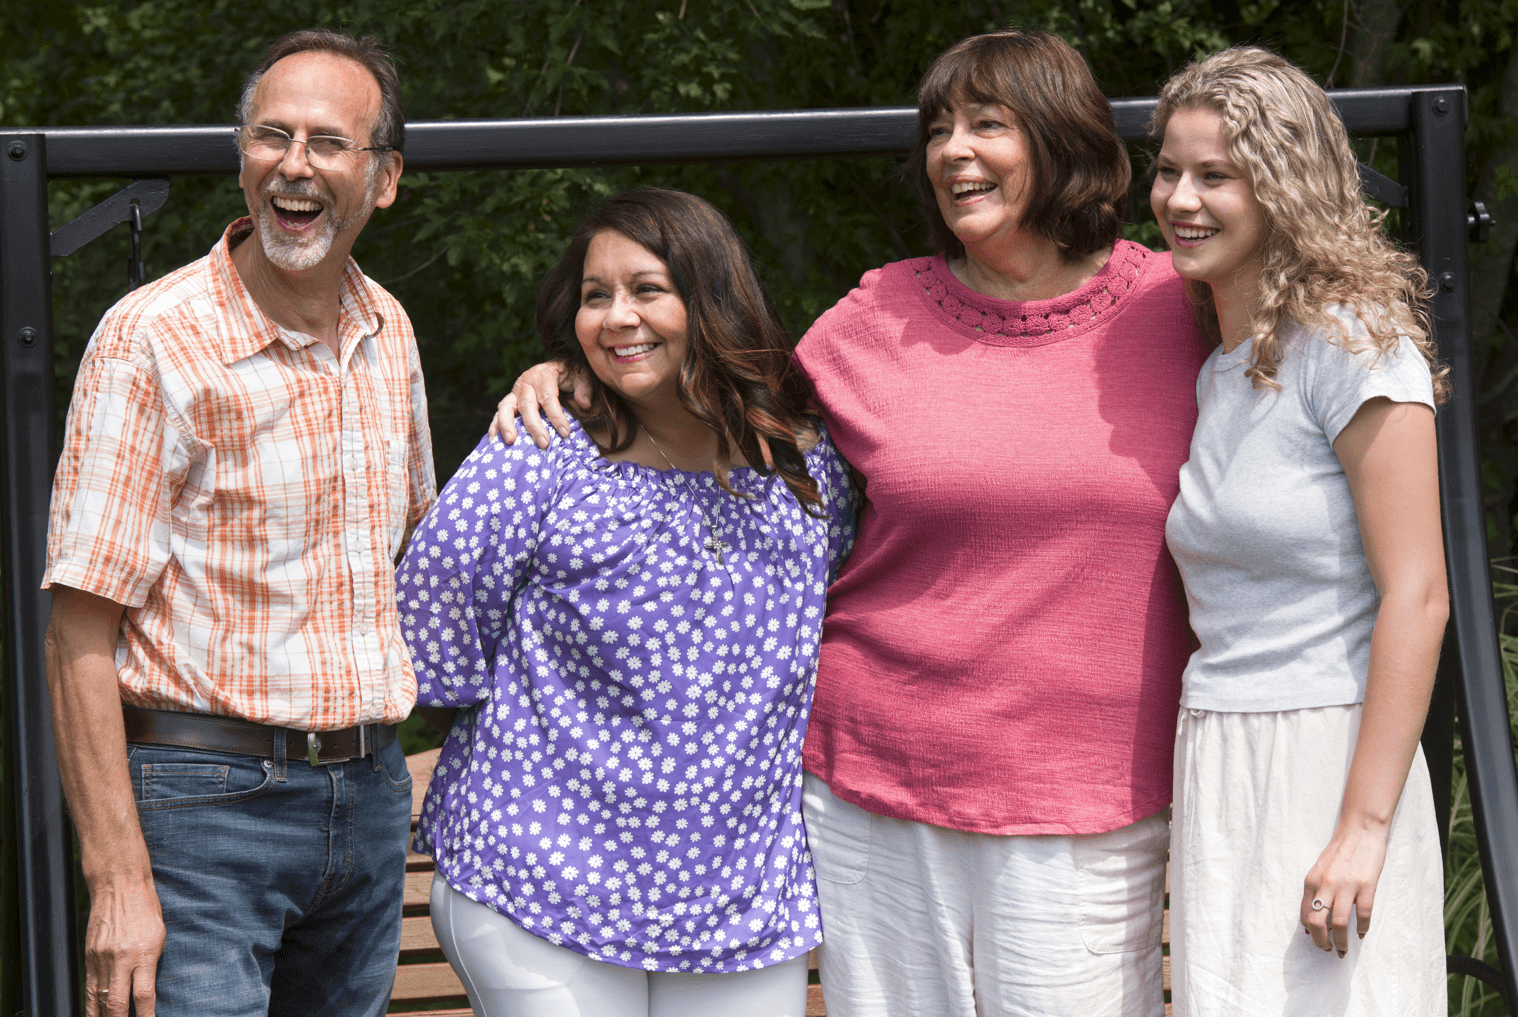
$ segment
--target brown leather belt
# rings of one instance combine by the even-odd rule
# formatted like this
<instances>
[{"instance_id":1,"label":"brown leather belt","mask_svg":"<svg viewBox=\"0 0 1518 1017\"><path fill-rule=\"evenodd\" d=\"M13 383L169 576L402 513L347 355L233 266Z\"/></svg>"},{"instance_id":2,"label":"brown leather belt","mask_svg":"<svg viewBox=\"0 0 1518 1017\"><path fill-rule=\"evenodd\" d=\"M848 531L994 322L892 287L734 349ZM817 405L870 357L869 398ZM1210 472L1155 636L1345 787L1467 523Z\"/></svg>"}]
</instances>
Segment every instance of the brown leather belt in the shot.
<instances>
[{"instance_id":1,"label":"brown leather belt","mask_svg":"<svg viewBox=\"0 0 1518 1017\"><path fill-rule=\"evenodd\" d=\"M311 732L255 723L235 718L186 712L145 709L122 703L126 740L131 743L196 749L273 758L278 739L284 739L285 755L289 759L305 758L312 766L339 762L372 754L388 746L396 737L395 725L371 723L333 731Z\"/></svg>"}]
</instances>

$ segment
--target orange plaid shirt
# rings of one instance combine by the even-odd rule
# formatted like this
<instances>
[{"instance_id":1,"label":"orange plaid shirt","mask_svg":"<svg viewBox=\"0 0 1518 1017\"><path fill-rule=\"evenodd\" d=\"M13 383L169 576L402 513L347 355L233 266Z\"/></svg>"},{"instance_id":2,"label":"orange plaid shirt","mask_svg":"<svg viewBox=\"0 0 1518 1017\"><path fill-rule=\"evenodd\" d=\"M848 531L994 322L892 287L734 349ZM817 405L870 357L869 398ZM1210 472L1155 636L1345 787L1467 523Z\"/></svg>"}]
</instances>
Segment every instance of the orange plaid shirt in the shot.
<instances>
[{"instance_id":1,"label":"orange plaid shirt","mask_svg":"<svg viewBox=\"0 0 1518 1017\"><path fill-rule=\"evenodd\" d=\"M257 242L247 218L234 222L208 256L127 296L105 315L86 350L72 396L63 451L53 486L45 589L55 583L91 592L127 606L116 658L123 701L141 706L230 716L305 730L331 730L366 722L403 720L415 701L416 681L397 621L392 561L436 494L426 404L416 340L402 307L349 260L341 286L340 358L314 338L277 327L254 304L230 258L237 241Z\"/></svg>"}]
</instances>

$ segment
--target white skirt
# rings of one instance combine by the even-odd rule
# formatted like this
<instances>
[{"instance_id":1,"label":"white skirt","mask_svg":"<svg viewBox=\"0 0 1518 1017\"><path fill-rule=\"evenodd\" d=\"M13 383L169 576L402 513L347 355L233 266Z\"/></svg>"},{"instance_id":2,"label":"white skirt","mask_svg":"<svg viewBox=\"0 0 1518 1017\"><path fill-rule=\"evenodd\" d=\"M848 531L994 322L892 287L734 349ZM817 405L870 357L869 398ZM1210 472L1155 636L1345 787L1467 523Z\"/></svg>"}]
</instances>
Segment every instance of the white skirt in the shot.
<instances>
[{"instance_id":1,"label":"white skirt","mask_svg":"<svg viewBox=\"0 0 1518 1017\"><path fill-rule=\"evenodd\" d=\"M1441 856L1429 775L1421 747L1417 752L1391 826L1385 864L1377 888L1373 921L1364 941L1351 934L1346 958L1315 947L1299 922L1304 879L1333 834L1360 720L1360 705L1264 713L1226 713L1181 709L1177 730L1171 856L1172 997L1175 1017L1306 1015L1313 1017L1424 1017L1447 1014Z\"/></svg>"}]
</instances>

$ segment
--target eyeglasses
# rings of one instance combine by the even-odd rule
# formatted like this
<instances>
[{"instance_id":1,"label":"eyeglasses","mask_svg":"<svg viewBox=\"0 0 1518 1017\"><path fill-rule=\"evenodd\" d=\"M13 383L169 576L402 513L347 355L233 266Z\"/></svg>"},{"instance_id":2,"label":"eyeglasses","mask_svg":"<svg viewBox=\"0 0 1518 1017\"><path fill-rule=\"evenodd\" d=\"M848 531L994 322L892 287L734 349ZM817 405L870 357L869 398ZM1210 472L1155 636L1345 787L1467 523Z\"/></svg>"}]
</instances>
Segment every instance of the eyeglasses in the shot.
<instances>
[{"instance_id":1,"label":"eyeglasses","mask_svg":"<svg viewBox=\"0 0 1518 1017\"><path fill-rule=\"evenodd\" d=\"M319 169L335 169L359 152L386 152L394 150L391 146L359 147L352 140L336 136L316 135L303 140L295 139L287 132L279 128L262 125L246 125L236 128L237 148L246 155L258 159L269 160L282 159L292 143L305 144L307 161Z\"/></svg>"}]
</instances>

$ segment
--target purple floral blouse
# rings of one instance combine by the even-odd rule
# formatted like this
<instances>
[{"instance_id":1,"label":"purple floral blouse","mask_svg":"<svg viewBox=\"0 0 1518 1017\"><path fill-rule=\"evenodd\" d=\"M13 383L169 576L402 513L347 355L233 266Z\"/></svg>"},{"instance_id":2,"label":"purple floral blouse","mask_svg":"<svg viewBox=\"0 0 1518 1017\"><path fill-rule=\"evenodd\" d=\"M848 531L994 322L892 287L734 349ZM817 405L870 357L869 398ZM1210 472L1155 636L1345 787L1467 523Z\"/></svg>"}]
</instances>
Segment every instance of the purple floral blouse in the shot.
<instances>
[{"instance_id":1,"label":"purple floral blouse","mask_svg":"<svg viewBox=\"0 0 1518 1017\"><path fill-rule=\"evenodd\" d=\"M805 457L826 505L822 519L806 514L783 482L748 469L732 469L729 483L746 498L722 492L713 476L604 460L578 424L547 450L485 438L464 462L417 531L397 577L400 617L415 667L421 705L461 707L427 792L414 847L431 854L449 886L555 944L606 962L654 971L729 972L763 967L800 956L822 939L801 813L801 750L813 688L826 590L854 539L855 498L846 465L826 435ZM712 536L723 542L722 563L704 546Z\"/></svg>"}]
</instances>

